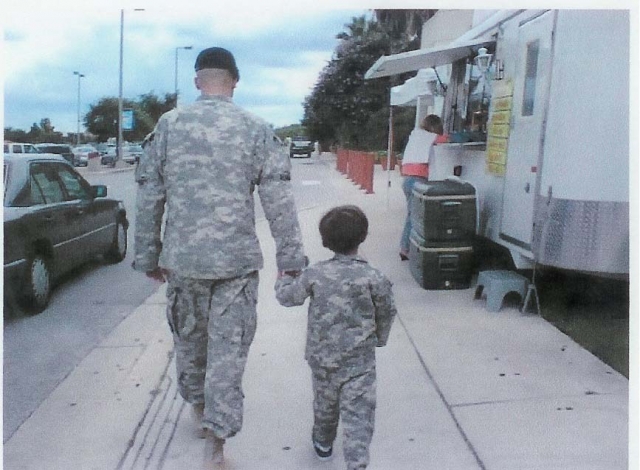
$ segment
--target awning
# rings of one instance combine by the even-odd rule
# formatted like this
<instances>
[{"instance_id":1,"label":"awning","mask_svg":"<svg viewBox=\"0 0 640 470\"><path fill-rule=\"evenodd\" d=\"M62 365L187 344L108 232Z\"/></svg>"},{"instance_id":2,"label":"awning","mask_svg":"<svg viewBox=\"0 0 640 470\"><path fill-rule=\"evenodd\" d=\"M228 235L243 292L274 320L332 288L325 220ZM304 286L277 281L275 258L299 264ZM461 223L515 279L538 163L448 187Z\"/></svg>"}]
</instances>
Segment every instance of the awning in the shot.
<instances>
[{"instance_id":1,"label":"awning","mask_svg":"<svg viewBox=\"0 0 640 470\"><path fill-rule=\"evenodd\" d=\"M480 47L488 47L495 44L495 40L489 39L476 39L471 41L458 43L453 43L446 46L442 46L428 49L421 49L393 55L380 57L365 74L365 79L369 79L383 77L421 69L435 67L452 63L458 60L471 56L475 56Z\"/></svg>"},{"instance_id":2,"label":"awning","mask_svg":"<svg viewBox=\"0 0 640 470\"><path fill-rule=\"evenodd\" d=\"M416 105L418 97L420 97L421 102L428 105L434 105L434 98L429 86L429 82L435 74L432 70L419 70L417 75L409 79L402 84L391 88L390 99L391 106L412 106Z\"/></svg>"}]
</instances>

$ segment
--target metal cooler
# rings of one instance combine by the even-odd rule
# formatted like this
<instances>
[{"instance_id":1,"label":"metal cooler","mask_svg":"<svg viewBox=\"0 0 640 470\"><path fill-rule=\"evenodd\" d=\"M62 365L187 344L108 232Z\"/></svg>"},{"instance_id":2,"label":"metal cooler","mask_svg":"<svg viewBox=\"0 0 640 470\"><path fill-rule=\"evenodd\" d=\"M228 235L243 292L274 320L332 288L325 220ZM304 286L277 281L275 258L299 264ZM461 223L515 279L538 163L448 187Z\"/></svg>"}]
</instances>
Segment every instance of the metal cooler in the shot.
<instances>
[{"instance_id":1,"label":"metal cooler","mask_svg":"<svg viewBox=\"0 0 640 470\"><path fill-rule=\"evenodd\" d=\"M475 236L476 226L476 198L475 189L471 184L452 180L443 180L415 184L411 200L411 220L413 230L428 242L437 242L442 243L451 242L457 245L461 243L472 244Z\"/></svg>"},{"instance_id":2,"label":"metal cooler","mask_svg":"<svg viewBox=\"0 0 640 470\"><path fill-rule=\"evenodd\" d=\"M411 213L412 231L410 237L409 263L411 274L421 287L432 290L469 288L474 264L473 249L476 230L476 198L475 189L471 184L453 180L418 183L414 186L411 202Z\"/></svg>"}]
</instances>

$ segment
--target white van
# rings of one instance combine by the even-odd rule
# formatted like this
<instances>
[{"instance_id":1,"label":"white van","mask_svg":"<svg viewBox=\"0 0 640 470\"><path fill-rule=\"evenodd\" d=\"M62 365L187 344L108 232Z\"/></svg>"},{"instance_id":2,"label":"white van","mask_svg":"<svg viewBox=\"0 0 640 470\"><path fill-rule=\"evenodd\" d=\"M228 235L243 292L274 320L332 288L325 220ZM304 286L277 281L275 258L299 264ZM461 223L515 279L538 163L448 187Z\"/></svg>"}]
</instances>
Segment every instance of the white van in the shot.
<instances>
[{"instance_id":1,"label":"white van","mask_svg":"<svg viewBox=\"0 0 640 470\"><path fill-rule=\"evenodd\" d=\"M4 142L4 154L22 154L24 153L29 154L40 153L35 145L27 143Z\"/></svg>"}]
</instances>

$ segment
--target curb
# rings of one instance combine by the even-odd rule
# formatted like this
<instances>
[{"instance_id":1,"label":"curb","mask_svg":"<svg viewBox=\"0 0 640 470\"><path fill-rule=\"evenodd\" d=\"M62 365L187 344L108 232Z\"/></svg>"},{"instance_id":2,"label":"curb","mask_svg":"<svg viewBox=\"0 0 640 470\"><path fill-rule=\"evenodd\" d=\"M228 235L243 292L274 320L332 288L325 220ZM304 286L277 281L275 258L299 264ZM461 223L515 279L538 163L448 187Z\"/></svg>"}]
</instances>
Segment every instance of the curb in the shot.
<instances>
[{"instance_id":1,"label":"curb","mask_svg":"<svg viewBox=\"0 0 640 470\"><path fill-rule=\"evenodd\" d=\"M164 302L164 287L160 288L118 325L108 337L87 356L18 429L4 445L4 468L26 469L40 469L45 461L48 469L91 468L120 468L131 453L136 438L145 427L145 421L156 415L155 408L163 395L169 366L172 362L173 342L165 323Z\"/></svg>"},{"instance_id":2,"label":"curb","mask_svg":"<svg viewBox=\"0 0 640 470\"><path fill-rule=\"evenodd\" d=\"M82 175L83 177L89 175L95 175L115 173L126 172L135 170L135 165L130 165L129 167L119 168L101 168L94 170L90 170L85 167L76 167L76 171Z\"/></svg>"}]
</instances>

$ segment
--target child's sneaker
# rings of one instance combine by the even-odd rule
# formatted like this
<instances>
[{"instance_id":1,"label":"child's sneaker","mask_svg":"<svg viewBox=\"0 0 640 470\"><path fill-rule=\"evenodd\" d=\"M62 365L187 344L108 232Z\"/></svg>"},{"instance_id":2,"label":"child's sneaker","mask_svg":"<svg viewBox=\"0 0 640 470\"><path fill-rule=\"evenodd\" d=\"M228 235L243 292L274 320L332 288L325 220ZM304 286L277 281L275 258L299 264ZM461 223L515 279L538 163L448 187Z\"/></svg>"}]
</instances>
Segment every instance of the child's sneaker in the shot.
<instances>
[{"instance_id":1,"label":"child's sneaker","mask_svg":"<svg viewBox=\"0 0 640 470\"><path fill-rule=\"evenodd\" d=\"M317 456L319 460L324 461L330 460L332 457L332 445L325 446L313 441L313 446Z\"/></svg>"},{"instance_id":2,"label":"child's sneaker","mask_svg":"<svg viewBox=\"0 0 640 470\"><path fill-rule=\"evenodd\" d=\"M219 438L215 436L211 430L207 430L206 436L205 447L205 465L210 464L219 464L223 463L224 459L224 450L225 439Z\"/></svg>"}]
</instances>

